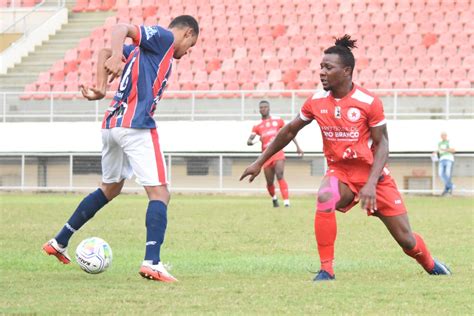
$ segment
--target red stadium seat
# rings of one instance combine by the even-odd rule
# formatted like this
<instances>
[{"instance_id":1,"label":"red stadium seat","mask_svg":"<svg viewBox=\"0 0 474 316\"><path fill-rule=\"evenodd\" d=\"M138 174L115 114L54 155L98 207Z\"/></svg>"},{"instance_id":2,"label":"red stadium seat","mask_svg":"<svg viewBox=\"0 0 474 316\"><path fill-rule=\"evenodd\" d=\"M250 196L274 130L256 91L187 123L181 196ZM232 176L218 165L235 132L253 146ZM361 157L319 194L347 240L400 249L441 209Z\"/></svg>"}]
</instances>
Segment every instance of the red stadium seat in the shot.
<instances>
[{"instance_id":1,"label":"red stadium seat","mask_svg":"<svg viewBox=\"0 0 474 316\"><path fill-rule=\"evenodd\" d=\"M238 80L239 84L243 84L249 82L253 82L253 78L252 73L250 70L251 69L244 69L239 71Z\"/></svg>"},{"instance_id":2,"label":"red stadium seat","mask_svg":"<svg viewBox=\"0 0 474 316\"><path fill-rule=\"evenodd\" d=\"M20 99L23 100L29 100L33 97L33 93L36 92L36 85L37 84L33 83L25 86L24 91L20 96Z\"/></svg>"},{"instance_id":3,"label":"red stadium seat","mask_svg":"<svg viewBox=\"0 0 474 316\"><path fill-rule=\"evenodd\" d=\"M214 71L209 74L208 81L211 85L217 83L222 82L223 78L222 77L222 72L219 70L215 71Z\"/></svg>"},{"instance_id":4,"label":"red stadium seat","mask_svg":"<svg viewBox=\"0 0 474 316\"><path fill-rule=\"evenodd\" d=\"M392 70L391 70L389 79L392 84L395 84L396 82L403 81L404 79L404 73L403 69L399 68L397 68Z\"/></svg>"},{"instance_id":5,"label":"red stadium seat","mask_svg":"<svg viewBox=\"0 0 474 316\"><path fill-rule=\"evenodd\" d=\"M227 85L231 83L237 83L238 81L238 73L236 69L230 69L228 70L223 72L223 77L222 79L223 83Z\"/></svg>"},{"instance_id":6,"label":"red stadium seat","mask_svg":"<svg viewBox=\"0 0 474 316\"><path fill-rule=\"evenodd\" d=\"M221 91L225 90L225 87L223 83L221 82L214 82L211 86L211 91ZM207 97L212 99L221 97L221 93L212 93L212 92L207 94Z\"/></svg>"},{"instance_id":7,"label":"red stadium seat","mask_svg":"<svg viewBox=\"0 0 474 316\"><path fill-rule=\"evenodd\" d=\"M474 55L471 54L464 57L462 65L464 68L469 69L474 68Z\"/></svg>"},{"instance_id":8,"label":"red stadium seat","mask_svg":"<svg viewBox=\"0 0 474 316\"><path fill-rule=\"evenodd\" d=\"M255 84L259 84L258 83L263 81L266 80L267 75L263 68L259 68L261 69L256 69L252 74L252 79Z\"/></svg>"},{"instance_id":9,"label":"red stadium seat","mask_svg":"<svg viewBox=\"0 0 474 316\"><path fill-rule=\"evenodd\" d=\"M86 9L88 5L88 0L76 0L76 3L72 10L74 12L84 12Z\"/></svg>"},{"instance_id":10,"label":"red stadium seat","mask_svg":"<svg viewBox=\"0 0 474 316\"><path fill-rule=\"evenodd\" d=\"M270 83L277 82L282 80L282 74L280 69L274 69L270 71L268 75L268 80Z\"/></svg>"},{"instance_id":11,"label":"red stadium seat","mask_svg":"<svg viewBox=\"0 0 474 316\"><path fill-rule=\"evenodd\" d=\"M440 69L446 66L446 59L444 55L441 55L433 57L431 64L431 67L433 67L436 69Z\"/></svg>"},{"instance_id":12,"label":"red stadium seat","mask_svg":"<svg viewBox=\"0 0 474 316\"><path fill-rule=\"evenodd\" d=\"M452 77L451 78L453 81L458 82L463 81L467 79L466 74L466 70L462 68L455 68L452 73Z\"/></svg>"},{"instance_id":13,"label":"red stadium seat","mask_svg":"<svg viewBox=\"0 0 474 316\"><path fill-rule=\"evenodd\" d=\"M197 70L194 76L194 81L195 83L206 82L208 81L208 77L207 72L202 70Z\"/></svg>"},{"instance_id":14,"label":"red stadium seat","mask_svg":"<svg viewBox=\"0 0 474 316\"><path fill-rule=\"evenodd\" d=\"M39 93L33 94L33 99L36 100L42 100L50 97L50 96L49 92L51 91L51 87L49 82L44 82L39 84L37 91L42 93Z\"/></svg>"},{"instance_id":15,"label":"red stadium seat","mask_svg":"<svg viewBox=\"0 0 474 316\"><path fill-rule=\"evenodd\" d=\"M406 72L405 76L405 80L409 83L411 83L418 80L420 75L420 73L418 69L416 68L409 68Z\"/></svg>"}]
</instances>

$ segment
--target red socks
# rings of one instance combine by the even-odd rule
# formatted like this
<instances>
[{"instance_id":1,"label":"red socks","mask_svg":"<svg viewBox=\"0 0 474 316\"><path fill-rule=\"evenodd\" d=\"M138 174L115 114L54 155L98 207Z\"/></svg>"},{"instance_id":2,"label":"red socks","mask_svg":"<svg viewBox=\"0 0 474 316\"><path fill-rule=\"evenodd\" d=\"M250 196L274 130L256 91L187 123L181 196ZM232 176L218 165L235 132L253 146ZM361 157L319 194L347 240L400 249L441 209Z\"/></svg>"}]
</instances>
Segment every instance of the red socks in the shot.
<instances>
[{"instance_id":1,"label":"red socks","mask_svg":"<svg viewBox=\"0 0 474 316\"><path fill-rule=\"evenodd\" d=\"M410 250L404 249L403 250L406 254L413 258L428 272L432 271L434 267L434 261L430 254L430 253L423 240L421 236L416 233L413 233L414 236L416 240L416 244L414 248Z\"/></svg>"},{"instance_id":2,"label":"red socks","mask_svg":"<svg viewBox=\"0 0 474 316\"><path fill-rule=\"evenodd\" d=\"M330 212L326 212L316 211L314 224L315 234L319 254L321 263L321 270L325 270L332 275L334 275L333 265L334 255L334 246L336 238L337 233L337 229L336 216L334 211Z\"/></svg>"},{"instance_id":3,"label":"red socks","mask_svg":"<svg viewBox=\"0 0 474 316\"><path fill-rule=\"evenodd\" d=\"M288 200L289 198L288 184L287 183L284 179L280 179L282 180L278 180L280 190L283 200Z\"/></svg>"},{"instance_id":4,"label":"red socks","mask_svg":"<svg viewBox=\"0 0 474 316\"><path fill-rule=\"evenodd\" d=\"M273 198L275 195L275 187L272 183L272 185L267 185L267 190L271 197Z\"/></svg>"}]
</instances>

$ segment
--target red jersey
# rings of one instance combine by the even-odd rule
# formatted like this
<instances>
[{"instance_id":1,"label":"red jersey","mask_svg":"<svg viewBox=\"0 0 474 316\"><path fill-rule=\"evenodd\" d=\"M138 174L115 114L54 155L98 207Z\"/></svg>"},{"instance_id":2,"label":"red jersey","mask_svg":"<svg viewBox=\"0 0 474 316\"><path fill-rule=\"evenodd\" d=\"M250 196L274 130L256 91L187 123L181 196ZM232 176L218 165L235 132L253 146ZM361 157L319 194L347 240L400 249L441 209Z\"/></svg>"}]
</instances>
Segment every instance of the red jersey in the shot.
<instances>
[{"instance_id":1,"label":"red jersey","mask_svg":"<svg viewBox=\"0 0 474 316\"><path fill-rule=\"evenodd\" d=\"M271 142L276 136L279 131L285 124L281 118L277 117L271 117L263 120L252 128L252 134L259 135L262 145L262 153Z\"/></svg>"},{"instance_id":2,"label":"red jersey","mask_svg":"<svg viewBox=\"0 0 474 316\"><path fill-rule=\"evenodd\" d=\"M300 118L305 121L316 120L320 127L323 139L323 148L325 156L329 165L339 162L345 161L362 162L371 165L373 162L373 153L371 149L370 128L386 124L382 103L380 99L368 91L354 84L352 91L340 100L336 100L329 91L319 91L307 100L301 109L300 114Z\"/></svg>"}]
</instances>

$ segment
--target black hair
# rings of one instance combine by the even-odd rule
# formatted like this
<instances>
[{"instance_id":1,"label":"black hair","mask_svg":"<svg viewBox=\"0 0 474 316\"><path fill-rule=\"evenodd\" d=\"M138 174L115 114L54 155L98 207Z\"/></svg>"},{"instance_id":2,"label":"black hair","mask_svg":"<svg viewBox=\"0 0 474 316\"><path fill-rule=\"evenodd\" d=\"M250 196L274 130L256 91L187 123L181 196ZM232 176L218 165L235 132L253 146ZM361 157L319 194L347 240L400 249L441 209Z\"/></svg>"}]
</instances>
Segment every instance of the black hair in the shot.
<instances>
[{"instance_id":1,"label":"black hair","mask_svg":"<svg viewBox=\"0 0 474 316\"><path fill-rule=\"evenodd\" d=\"M262 104L265 103L267 104L270 105L269 101L265 100L261 100L259 103L260 106Z\"/></svg>"},{"instance_id":2,"label":"black hair","mask_svg":"<svg viewBox=\"0 0 474 316\"><path fill-rule=\"evenodd\" d=\"M328 48L323 52L326 54L338 54L344 65L351 67L353 72L355 65L355 60L354 56L351 50L358 47L354 44L358 41L356 40L351 40L351 36L346 34L340 38L335 38L335 45Z\"/></svg>"},{"instance_id":3,"label":"black hair","mask_svg":"<svg viewBox=\"0 0 474 316\"><path fill-rule=\"evenodd\" d=\"M193 17L189 15L182 15L173 19L169 25L169 28L178 27L188 27L192 28L193 31L196 36L199 35L199 26L197 20Z\"/></svg>"}]
</instances>

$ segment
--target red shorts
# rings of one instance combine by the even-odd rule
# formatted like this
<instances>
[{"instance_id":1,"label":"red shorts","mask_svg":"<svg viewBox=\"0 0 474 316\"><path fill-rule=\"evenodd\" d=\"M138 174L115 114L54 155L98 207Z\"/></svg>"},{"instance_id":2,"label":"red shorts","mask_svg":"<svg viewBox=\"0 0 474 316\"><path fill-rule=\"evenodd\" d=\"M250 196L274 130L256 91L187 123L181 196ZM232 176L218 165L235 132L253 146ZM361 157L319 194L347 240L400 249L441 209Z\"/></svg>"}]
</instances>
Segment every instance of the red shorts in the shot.
<instances>
[{"instance_id":1,"label":"red shorts","mask_svg":"<svg viewBox=\"0 0 474 316\"><path fill-rule=\"evenodd\" d=\"M281 160L285 160L285 155L283 149L275 154L269 159L264 163L263 168L273 168L275 165L276 161Z\"/></svg>"},{"instance_id":2,"label":"red shorts","mask_svg":"<svg viewBox=\"0 0 474 316\"><path fill-rule=\"evenodd\" d=\"M404 214L407 212L403 200L394 180L390 175L390 171L385 167L376 187L376 201L378 210L373 214L367 210L367 215L374 215L379 214L383 216L396 216ZM342 182L347 185L356 196L354 200L349 205L344 208L339 210L343 212L347 212L358 203L358 196L359 192L366 183L370 172L370 165L359 166L351 166L341 168L334 166L330 166L325 176L335 176Z\"/></svg>"}]
</instances>

